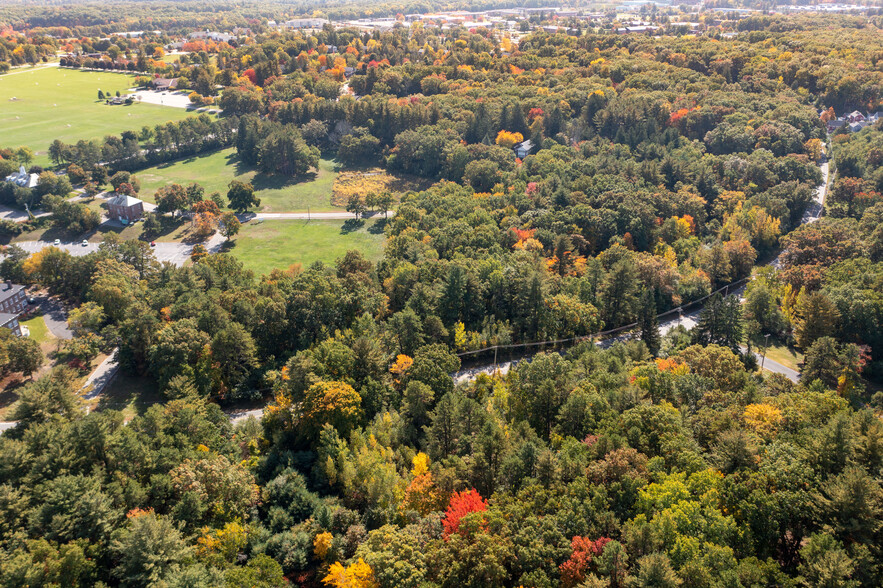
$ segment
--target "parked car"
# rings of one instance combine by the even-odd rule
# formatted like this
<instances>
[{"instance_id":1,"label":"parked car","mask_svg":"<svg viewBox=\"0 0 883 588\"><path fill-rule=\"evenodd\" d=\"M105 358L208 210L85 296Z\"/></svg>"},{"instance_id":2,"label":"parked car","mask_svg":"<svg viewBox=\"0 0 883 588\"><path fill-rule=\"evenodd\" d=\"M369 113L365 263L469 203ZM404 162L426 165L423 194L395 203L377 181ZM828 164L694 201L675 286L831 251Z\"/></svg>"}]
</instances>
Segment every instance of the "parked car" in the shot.
<instances>
[{"instance_id":1,"label":"parked car","mask_svg":"<svg viewBox=\"0 0 883 588\"><path fill-rule=\"evenodd\" d=\"M53 246L60 246L61 242L60 243L60 239L55 239L53 244L55 245Z\"/></svg>"},{"instance_id":2,"label":"parked car","mask_svg":"<svg viewBox=\"0 0 883 588\"><path fill-rule=\"evenodd\" d=\"M155 241L151 241L150 244L151 247L155 247L156 246L156 242Z\"/></svg>"},{"instance_id":3,"label":"parked car","mask_svg":"<svg viewBox=\"0 0 883 588\"><path fill-rule=\"evenodd\" d=\"M84 247L88 246L89 244L88 240L84 239L81 244Z\"/></svg>"}]
</instances>

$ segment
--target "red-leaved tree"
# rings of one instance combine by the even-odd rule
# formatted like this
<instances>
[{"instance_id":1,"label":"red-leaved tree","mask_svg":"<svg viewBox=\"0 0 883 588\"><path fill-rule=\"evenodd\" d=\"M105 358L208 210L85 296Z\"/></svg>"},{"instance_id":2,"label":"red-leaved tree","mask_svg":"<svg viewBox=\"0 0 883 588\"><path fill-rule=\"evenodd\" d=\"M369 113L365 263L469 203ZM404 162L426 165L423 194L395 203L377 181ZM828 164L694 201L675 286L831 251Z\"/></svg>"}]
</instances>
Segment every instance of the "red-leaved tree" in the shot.
<instances>
[{"instance_id":1,"label":"red-leaved tree","mask_svg":"<svg viewBox=\"0 0 883 588\"><path fill-rule=\"evenodd\" d=\"M443 537L446 541L451 534L458 532L460 522L463 517L474 512L482 512L487 510L487 503L475 489L468 490L470 491L455 492L452 496L443 521Z\"/></svg>"},{"instance_id":2,"label":"red-leaved tree","mask_svg":"<svg viewBox=\"0 0 883 588\"><path fill-rule=\"evenodd\" d=\"M568 588L578 585L584 580L594 557L601 555L605 546L611 539L603 536L595 541L579 536L572 537L572 546L573 552L570 558L565 562L559 566L562 585Z\"/></svg>"}]
</instances>

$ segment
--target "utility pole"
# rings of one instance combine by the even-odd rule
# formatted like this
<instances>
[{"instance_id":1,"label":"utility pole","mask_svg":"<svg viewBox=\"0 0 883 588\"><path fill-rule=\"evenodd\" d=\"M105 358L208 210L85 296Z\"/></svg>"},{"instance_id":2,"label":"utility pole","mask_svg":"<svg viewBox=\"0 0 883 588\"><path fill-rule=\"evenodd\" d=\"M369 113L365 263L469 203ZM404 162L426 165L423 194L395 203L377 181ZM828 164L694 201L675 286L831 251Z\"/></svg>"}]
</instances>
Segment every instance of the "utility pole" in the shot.
<instances>
[{"instance_id":1,"label":"utility pole","mask_svg":"<svg viewBox=\"0 0 883 588\"><path fill-rule=\"evenodd\" d=\"M761 369L763 370L765 362L765 356L767 351L768 345L768 340L770 336L770 334L765 334L765 345L763 354L762 358L762 362Z\"/></svg>"}]
</instances>

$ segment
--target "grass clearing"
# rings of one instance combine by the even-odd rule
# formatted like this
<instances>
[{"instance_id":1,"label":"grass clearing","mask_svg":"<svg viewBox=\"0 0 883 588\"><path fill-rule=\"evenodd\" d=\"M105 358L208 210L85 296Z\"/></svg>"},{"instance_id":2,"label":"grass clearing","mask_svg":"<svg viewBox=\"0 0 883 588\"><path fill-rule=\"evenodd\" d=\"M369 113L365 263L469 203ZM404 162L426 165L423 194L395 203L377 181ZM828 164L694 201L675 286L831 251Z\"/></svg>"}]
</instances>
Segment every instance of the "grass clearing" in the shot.
<instances>
[{"instance_id":1,"label":"grass clearing","mask_svg":"<svg viewBox=\"0 0 883 588\"><path fill-rule=\"evenodd\" d=\"M123 412L126 422L142 414L152 405L163 401L154 380L148 377L139 377L122 374L118 374L108 385L100 396L95 399L93 410L118 410Z\"/></svg>"},{"instance_id":2,"label":"grass clearing","mask_svg":"<svg viewBox=\"0 0 883 588\"><path fill-rule=\"evenodd\" d=\"M780 364L795 370L799 371L799 364L803 363L804 359L804 355L794 347L790 347L783 342L774 340L771 336L769 346L766 351L766 358L770 359ZM763 345L762 343L755 349L763 356Z\"/></svg>"},{"instance_id":3,"label":"grass clearing","mask_svg":"<svg viewBox=\"0 0 883 588\"><path fill-rule=\"evenodd\" d=\"M351 249L359 250L367 259L375 261L381 258L385 236L382 231L384 219L361 221L339 221L270 220L259 223L253 221L244 224L229 251L258 275L269 273L273 269L287 269L293 264L300 264L305 268L316 261L333 263Z\"/></svg>"},{"instance_id":4,"label":"grass clearing","mask_svg":"<svg viewBox=\"0 0 883 588\"><path fill-rule=\"evenodd\" d=\"M141 184L139 197L148 202L155 203L154 194L160 187L174 183L183 185L196 182L204 187L206 195L217 191L226 196L229 184L233 179L252 183L261 202L260 210L264 212L321 211L339 210L331 205L332 186L338 174L335 162L321 158L318 171L297 180L279 175L262 173L241 162L233 147L220 150L156 166L134 173Z\"/></svg>"},{"instance_id":5,"label":"grass clearing","mask_svg":"<svg viewBox=\"0 0 883 588\"><path fill-rule=\"evenodd\" d=\"M55 138L67 143L98 138L128 130L140 130L142 126L150 126L184 118L190 114L183 109L136 103L128 106L109 106L97 99L98 89L115 94L117 90L123 93L134 84L134 76L119 73L83 71L54 67L45 67L0 76L0 126L3 130L0 144L5 147L30 146L37 154L33 163L48 166L47 148Z\"/></svg>"},{"instance_id":6,"label":"grass clearing","mask_svg":"<svg viewBox=\"0 0 883 588\"><path fill-rule=\"evenodd\" d=\"M56 337L50 332L41 314L20 323L29 329L30 334L30 338L42 345L49 342L55 341Z\"/></svg>"}]
</instances>

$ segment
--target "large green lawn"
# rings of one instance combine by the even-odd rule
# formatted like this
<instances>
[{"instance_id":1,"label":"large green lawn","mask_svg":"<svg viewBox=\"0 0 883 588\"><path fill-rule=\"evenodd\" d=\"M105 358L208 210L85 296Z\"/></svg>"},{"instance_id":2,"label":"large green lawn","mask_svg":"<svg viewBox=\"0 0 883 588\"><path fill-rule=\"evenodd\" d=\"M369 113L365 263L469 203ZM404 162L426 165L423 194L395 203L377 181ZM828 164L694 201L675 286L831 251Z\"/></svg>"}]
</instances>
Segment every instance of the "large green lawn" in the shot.
<instances>
[{"instance_id":1,"label":"large green lawn","mask_svg":"<svg viewBox=\"0 0 883 588\"><path fill-rule=\"evenodd\" d=\"M216 191L226 196L229 182L234 179L252 183L261 201L261 211L268 212L316 211L337 210L331 204L332 187L337 174L335 162L325 159L320 160L318 172L312 172L303 178L295 179L279 175L261 173L240 161L233 147L149 168L135 173L141 184L140 197L149 202L155 202L153 196L157 189L165 185L176 183L184 185L195 181L204 187L207 195Z\"/></svg>"},{"instance_id":2,"label":"large green lawn","mask_svg":"<svg viewBox=\"0 0 883 588\"><path fill-rule=\"evenodd\" d=\"M381 257L385 237L382 231L383 219L365 221L352 231L352 221L313 221L289 220L270 220L259 223L253 221L244 224L230 252L260 276L276 268L285 269L298 262L304 269L317 260L331 264L351 249L359 250L366 258L375 261Z\"/></svg>"},{"instance_id":3,"label":"large green lawn","mask_svg":"<svg viewBox=\"0 0 883 588\"><path fill-rule=\"evenodd\" d=\"M93 139L130 130L140 130L144 125L151 126L173 120L180 120L190 114L184 109L137 103L127 106L109 106L97 99L98 89L111 93L124 92L134 84L134 76L117 73L81 71L54 67L44 67L32 70L15 70L0 77L0 147L30 146L37 154L34 162L43 165L50 163L45 151L55 138L71 144L81 139Z\"/></svg>"}]
</instances>

